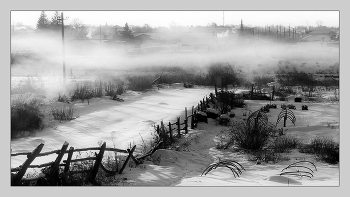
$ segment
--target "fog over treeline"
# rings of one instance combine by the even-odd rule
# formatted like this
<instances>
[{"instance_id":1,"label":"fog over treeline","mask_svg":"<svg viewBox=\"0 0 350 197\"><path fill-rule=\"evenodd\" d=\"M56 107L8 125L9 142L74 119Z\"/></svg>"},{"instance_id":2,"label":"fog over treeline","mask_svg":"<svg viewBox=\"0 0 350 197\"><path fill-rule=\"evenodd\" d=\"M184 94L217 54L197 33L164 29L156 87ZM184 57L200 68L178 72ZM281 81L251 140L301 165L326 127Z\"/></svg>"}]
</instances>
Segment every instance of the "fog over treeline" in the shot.
<instances>
[{"instance_id":1,"label":"fog over treeline","mask_svg":"<svg viewBox=\"0 0 350 197\"><path fill-rule=\"evenodd\" d=\"M288 62L307 72L314 72L339 64L339 41L328 36L312 36L319 39L307 41L310 37L310 27L301 27L295 29L295 37L291 38L291 30L287 29L282 32L282 27L271 26L268 34L266 27L259 27L253 28L248 25L243 26L219 26L215 24L209 24L205 27L182 27L180 23L166 28L153 28L149 26L135 27L129 24L133 37L124 37L125 26L112 26L104 25L100 27L90 27L75 19L75 24L69 24L65 26L65 64L68 72L92 70L99 71L140 71L140 67L144 72L147 67L158 69L162 67L181 67L193 70L193 72L206 72L206 67L213 63L218 62L226 63L248 74L272 74L282 62ZM62 71L62 36L60 23L58 27L45 30L37 29L33 32L13 31L11 37L11 73L21 75L60 75ZM312 28L317 31L316 29L337 31L337 29L321 26ZM339 40L339 31L337 35Z\"/></svg>"}]
</instances>

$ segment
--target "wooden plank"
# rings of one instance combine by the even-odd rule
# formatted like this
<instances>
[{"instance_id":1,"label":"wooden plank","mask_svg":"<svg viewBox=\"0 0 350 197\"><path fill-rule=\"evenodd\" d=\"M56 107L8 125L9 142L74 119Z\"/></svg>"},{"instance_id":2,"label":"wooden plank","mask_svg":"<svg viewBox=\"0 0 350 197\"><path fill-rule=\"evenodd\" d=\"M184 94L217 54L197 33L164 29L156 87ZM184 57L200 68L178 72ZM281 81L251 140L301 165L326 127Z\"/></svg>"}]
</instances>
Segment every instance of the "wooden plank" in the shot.
<instances>
[{"instance_id":1,"label":"wooden plank","mask_svg":"<svg viewBox=\"0 0 350 197\"><path fill-rule=\"evenodd\" d=\"M140 163L131 153L131 158L135 163L137 165L141 164Z\"/></svg>"},{"instance_id":2,"label":"wooden plank","mask_svg":"<svg viewBox=\"0 0 350 197\"><path fill-rule=\"evenodd\" d=\"M173 141L172 136L172 129L170 121L169 123L169 130L170 142L172 142Z\"/></svg>"},{"instance_id":3,"label":"wooden plank","mask_svg":"<svg viewBox=\"0 0 350 197\"><path fill-rule=\"evenodd\" d=\"M181 131L180 126L180 117L178 117L177 120L177 127L178 135L179 139L181 136L180 129Z\"/></svg>"},{"instance_id":4,"label":"wooden plank","mask_svg":"<svg viewBox=\"0 0 350 197\"><path fill-rule=\"evenodd\" d=\"M68 147L69 143L65 141L58 156L57 157L52 167L51 168L50 172L51 176L57 172L58 172L59 165L65 153L65 152Z\"/></svg>"},{"instance_id":5,"label":"wooden plank","mask_svg":"<svg viewBox=\"0 0 350 197\"><path fill-rule=\"evenodd\" d=\"M160 139L164 139L165 137L165 128L162 120L161 123L161 132L162 138Z\"/></svg>"},{"instance_id":6,"label":"wooden plank","mask_svg":"<svg viewBox=\"0 0 350 197\"><path fill-rule=\"evenodd\" d=\"M100 150L96 158L96 160L93 168L90 175L89 180L91 183L96 184L97 184L95 179L98 172L98 170L102 161L103 157L106 147L106 143L105 141L102 145Z\"/></svg>"},{"instance_id":7,"label":"wooden plank","mask_svg":"<svg viewBox=\"0 0 350 197\"><path fill-rule=\"evenodd\" d=\"M65 163L65 166L63 174L64 174L64 176L65 178L67 173L68 173L70 166L72 156L74 151L74 147L70 147L68 154L67 159Z\"/></svg>"},{"instance_id":8,"label":"wooden plank","mask_svg":"<svg viewBox=\"0 0 350 197\"><path fill-rule=\"evenodd\" d=\"M12 182L12 186L13 185L17 186L20 185L21 180L30 164L31 164L40 152L42 149L44 145L42 142L39 146L35 148L29 157L23 164L20 171L16 174Z\"/></svg>"},{"instance_id":9,"label":"wooden plank","mask_svg":"<svg viewBox=\"0 0 350 197\"><path fill-rule=\"evenodd\" d=\"M89 148L85 148L75 149L74 152L88 151L93 150L100 150L100 147L93 147ZM114 148L108 148L106 147L105 151L110 151L124 153L128 153L126 150Z\"/></svg>"},{"instance_id":10,"label":"wooden plank","mask_svg":"<svg viewBox=\"0 0 350 197\"><path fill-rule=\"evenodd\" d=\"M75 159L74 159L70 161L71 163L74 162L84 161L91 160L96 160L96 157L85 157L87 158ZM68 160L63 160L64 163L68 162L66 161Z\"/></svg>"},{"instance_id":11,"label":"wooden plank","mask_svg":"<svg viewBox=\"0 0 350 197\"><path fill-rule=\"evenodd\" d=\"M119 174L121 174L125 168L128 162L136 147L136 146L135 144L131 150L129 149L126 150L130 153L129 154L122 167L119 172Z\"/></svg>"}]
</instances>

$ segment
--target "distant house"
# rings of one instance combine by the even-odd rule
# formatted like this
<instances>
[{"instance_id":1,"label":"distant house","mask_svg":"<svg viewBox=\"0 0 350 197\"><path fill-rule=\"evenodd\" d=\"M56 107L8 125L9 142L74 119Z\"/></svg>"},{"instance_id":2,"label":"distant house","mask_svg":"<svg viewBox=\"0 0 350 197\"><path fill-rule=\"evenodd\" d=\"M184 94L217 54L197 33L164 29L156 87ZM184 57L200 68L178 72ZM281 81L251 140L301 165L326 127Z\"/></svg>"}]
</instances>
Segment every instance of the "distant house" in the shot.
<instances>
[{"instance_id":1,"label":"distant house","mask_svg":"<svg viewBox=\"0 0 350 197\"><path fill-rule=\"evenodd\" d=\"M134 39L136 42L143 43L149 41L151 41L152 40L150 35L143 33L139 34L134 34Z\"/></svg>"},{"instance_id":2,"label":"distant house","mask_svg":"<svg viewBox=\"0 0 350 197\"><path fill-rule=\"evenodd\" d=\"M310 33L305 36L302 41L307 42L317 42L315 41L324 42L328 42L332 40L337 40L339 33L335 30L324 26L320 26L310 30Z\"/></svg>"},{"instance_id":3,"label":"distant house","mask_svg":"<svg viewBox=\"0 0 350 197\"><path fill-rule=\"evenodd\" d=\"M123 30L123 27L117 25L113 26L108 26L107 24L103 26L101 26L91 27L87 36L88 37L95 40L101 39L102 40L110 40L114 39L117 33Z\"/></svg>"}]
</instances>

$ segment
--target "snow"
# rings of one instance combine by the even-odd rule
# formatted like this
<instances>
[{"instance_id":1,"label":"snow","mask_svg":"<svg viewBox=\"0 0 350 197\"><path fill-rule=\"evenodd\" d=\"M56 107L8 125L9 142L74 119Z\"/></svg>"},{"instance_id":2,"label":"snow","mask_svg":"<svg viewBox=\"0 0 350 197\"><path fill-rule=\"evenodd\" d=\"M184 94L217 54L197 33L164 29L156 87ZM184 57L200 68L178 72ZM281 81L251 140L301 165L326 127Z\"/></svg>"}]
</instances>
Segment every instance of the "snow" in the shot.
<instances>
[{"instance_id":1,"label":"snow","mask_svg":"<svg viewBox=\"0 0 350 197\"><path fill-rule=\"evenodd\" d=\"M251 159L253 156L233 148L225 150L217 149L215 141L218 134L227 127L218 125L216 120L208 119L208 123L198 123L198 127L194 130L189 129L189 134L181 140L197 138L191 142L187 149L179 151L175 150L158 150L151 156L151 160L135 167L127 167L122 174L115 175L115 179L124 180L115 184L123 186L339 186L340 182L339 164L332 165L316 160L313 155L301 153L297 150L282 154L290 160L283 160L276 163L258 163ZM185 105L188 109L213 90L205 89L163 89L143 94L131 93L120 96L126 101L122 103L108 100L100 100L91 102L89 107L87 103L77 104L81 116L72 122L62 123L55 129L47 129L33 137L11 141L12 153L33 150L40 142L46 142L43 151L47 151L60 148L65 140L75 147L87 147L96 146L99 140L107 141L107 145L111 146L111 132L115 133L118 148L125 148L132 139L136 142L140 140L140 133L146 141L152 129L151 124L158 123L162 120L174 122L177 116L183 115ZM273 101L272 103L278 105L277 109L270 109L268 116L270 122L275 123L278 115L281 110L280 105L293 103L297 110L292 110L297 120L295 126L287 121L286 133L296 136L305 143L317 136L329 136L339 142L339 104L325 103L307 103L309 110L301 110L301 106L306 103L294 103L294 101ZM317 167L313 178L292 176L280 176L281 170L294 162L304 160L313 161ZM201 175L205 168L219 159L230 159L239 162L245 169L239 177L234 177L230 169L223 167L219 167L202 176ZM242 113L248 110L255 111L271 101L245 101L248 108L236 108L231 111L237 115L230 120L241 120L245 118ZM19 157L12 157L11 167L15 167L21 164L24 158L20 161ZM283 122L278 125L279 129Z\"/></svg>"},{"instance_id":2,"label":"snow","mask_svg":"<svg viewBox=\"0 0 350 197\"><path fill-rule=\"evenodd\" d=\"M213 90L207 89L162 89L158 91L153 91L141 94L132 92L119 96L126 101L124 103L106 99L101 99L91 100L89 106L85 100L85 103L75 103L78 118L69 122L62 122L57 127L51 128L47 128L39 132L33 137L28 137L11 141L11 145L12 153L23 152L30 152L42 142L45 142L42 152L50 151L60 149L65 140L75 148L97 147L99 141L105 141L108 147L113 147L112 133L115 137L115 143L117 148L126 149L130 143L140 144L142 138L146 141L150 139L153 128L152 124L159 124L162 120L166 123L170 121L175 122L178 116L182 121L184 117L185 106L190 111L192 106L196 105L203 97L209 94ZM25 156L17 156L11 158L11 167L16 167L20 165L24 162ZM53 161L52 156L38 157L33 163L34 165L40 163Z\"/></svg>"}]
</instances>

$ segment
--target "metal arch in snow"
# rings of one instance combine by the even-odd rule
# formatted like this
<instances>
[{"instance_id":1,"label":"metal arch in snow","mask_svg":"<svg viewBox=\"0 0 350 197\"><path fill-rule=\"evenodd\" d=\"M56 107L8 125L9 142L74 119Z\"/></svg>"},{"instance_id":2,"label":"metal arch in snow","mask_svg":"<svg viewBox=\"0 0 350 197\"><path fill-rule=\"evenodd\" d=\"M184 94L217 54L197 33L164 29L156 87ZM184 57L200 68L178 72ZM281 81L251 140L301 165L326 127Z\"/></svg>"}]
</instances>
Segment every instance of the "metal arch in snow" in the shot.
<instances>
[{"instance_id":1,"label":"metal arch in snow","mask_svg":"<svg viewBox=\"0 0 350 197\"><path fill-rule=\"evenodd\" d=\"M282 110L278 116L276 123L276 127L277 126L281 119L284 119L285 122L287 118L288 119L295 125L296 119L296 118L293 112L289 109L282 109ZM285 127L285 123L284 121L284 125Z\"/></svg>"},{"instance_id":2,"label":"metal arch in snow","mask_svg":"<svg viewBox=\"0 0 350 197\"><path fill-rule=\"evenodd\" d=\"M247 123L248 127L253 128L254 128L259 125L260 126L264 126L265 128L268 124L268 117L265 113L260 110L258 110L254 112L247 118Z\"/></svg>"},{"instance_id":3,"label":"metal arch in snow","mask_svg":"<svg viewBox=\"0 0 350 197\"><path fill-rule=\"evenodd\" d=\"M242 170L246 171L245 170L245 168L239 163L235 161L231 160L221 160L218 162L216 162L209 165L203 172L201 176L206 175L211 171L217 168L218 167L225 167L229 168L232 172L235 178L242 174Z\"/></svg>"},{"instance_id":4,"label":"metal arch in snow","mask_svg":"<svg viewBox=\"0 0 350 197\"><path fill-rule=\"evenodd\" d=\"M287 166L286 168L282 169L281 173L279 174L280 176L285 175L291 175L303 177L305 177L303 176L311 178L315 175L313 175L314 171L310 168L304 165L301 165L301 163L309 163L313 165L315 169L316 172L317 170L317 169L314 163L309 161L297 161L299 162L295 162ZM288 169L292 171L288 171L282 172L285 170L287 170ZM302 168L306 170L301 170L298 168ZM294 169L294 170L292 169L293 167ZM297 165L298 164L300 165Z\"/></svg>"}]
</instances>

